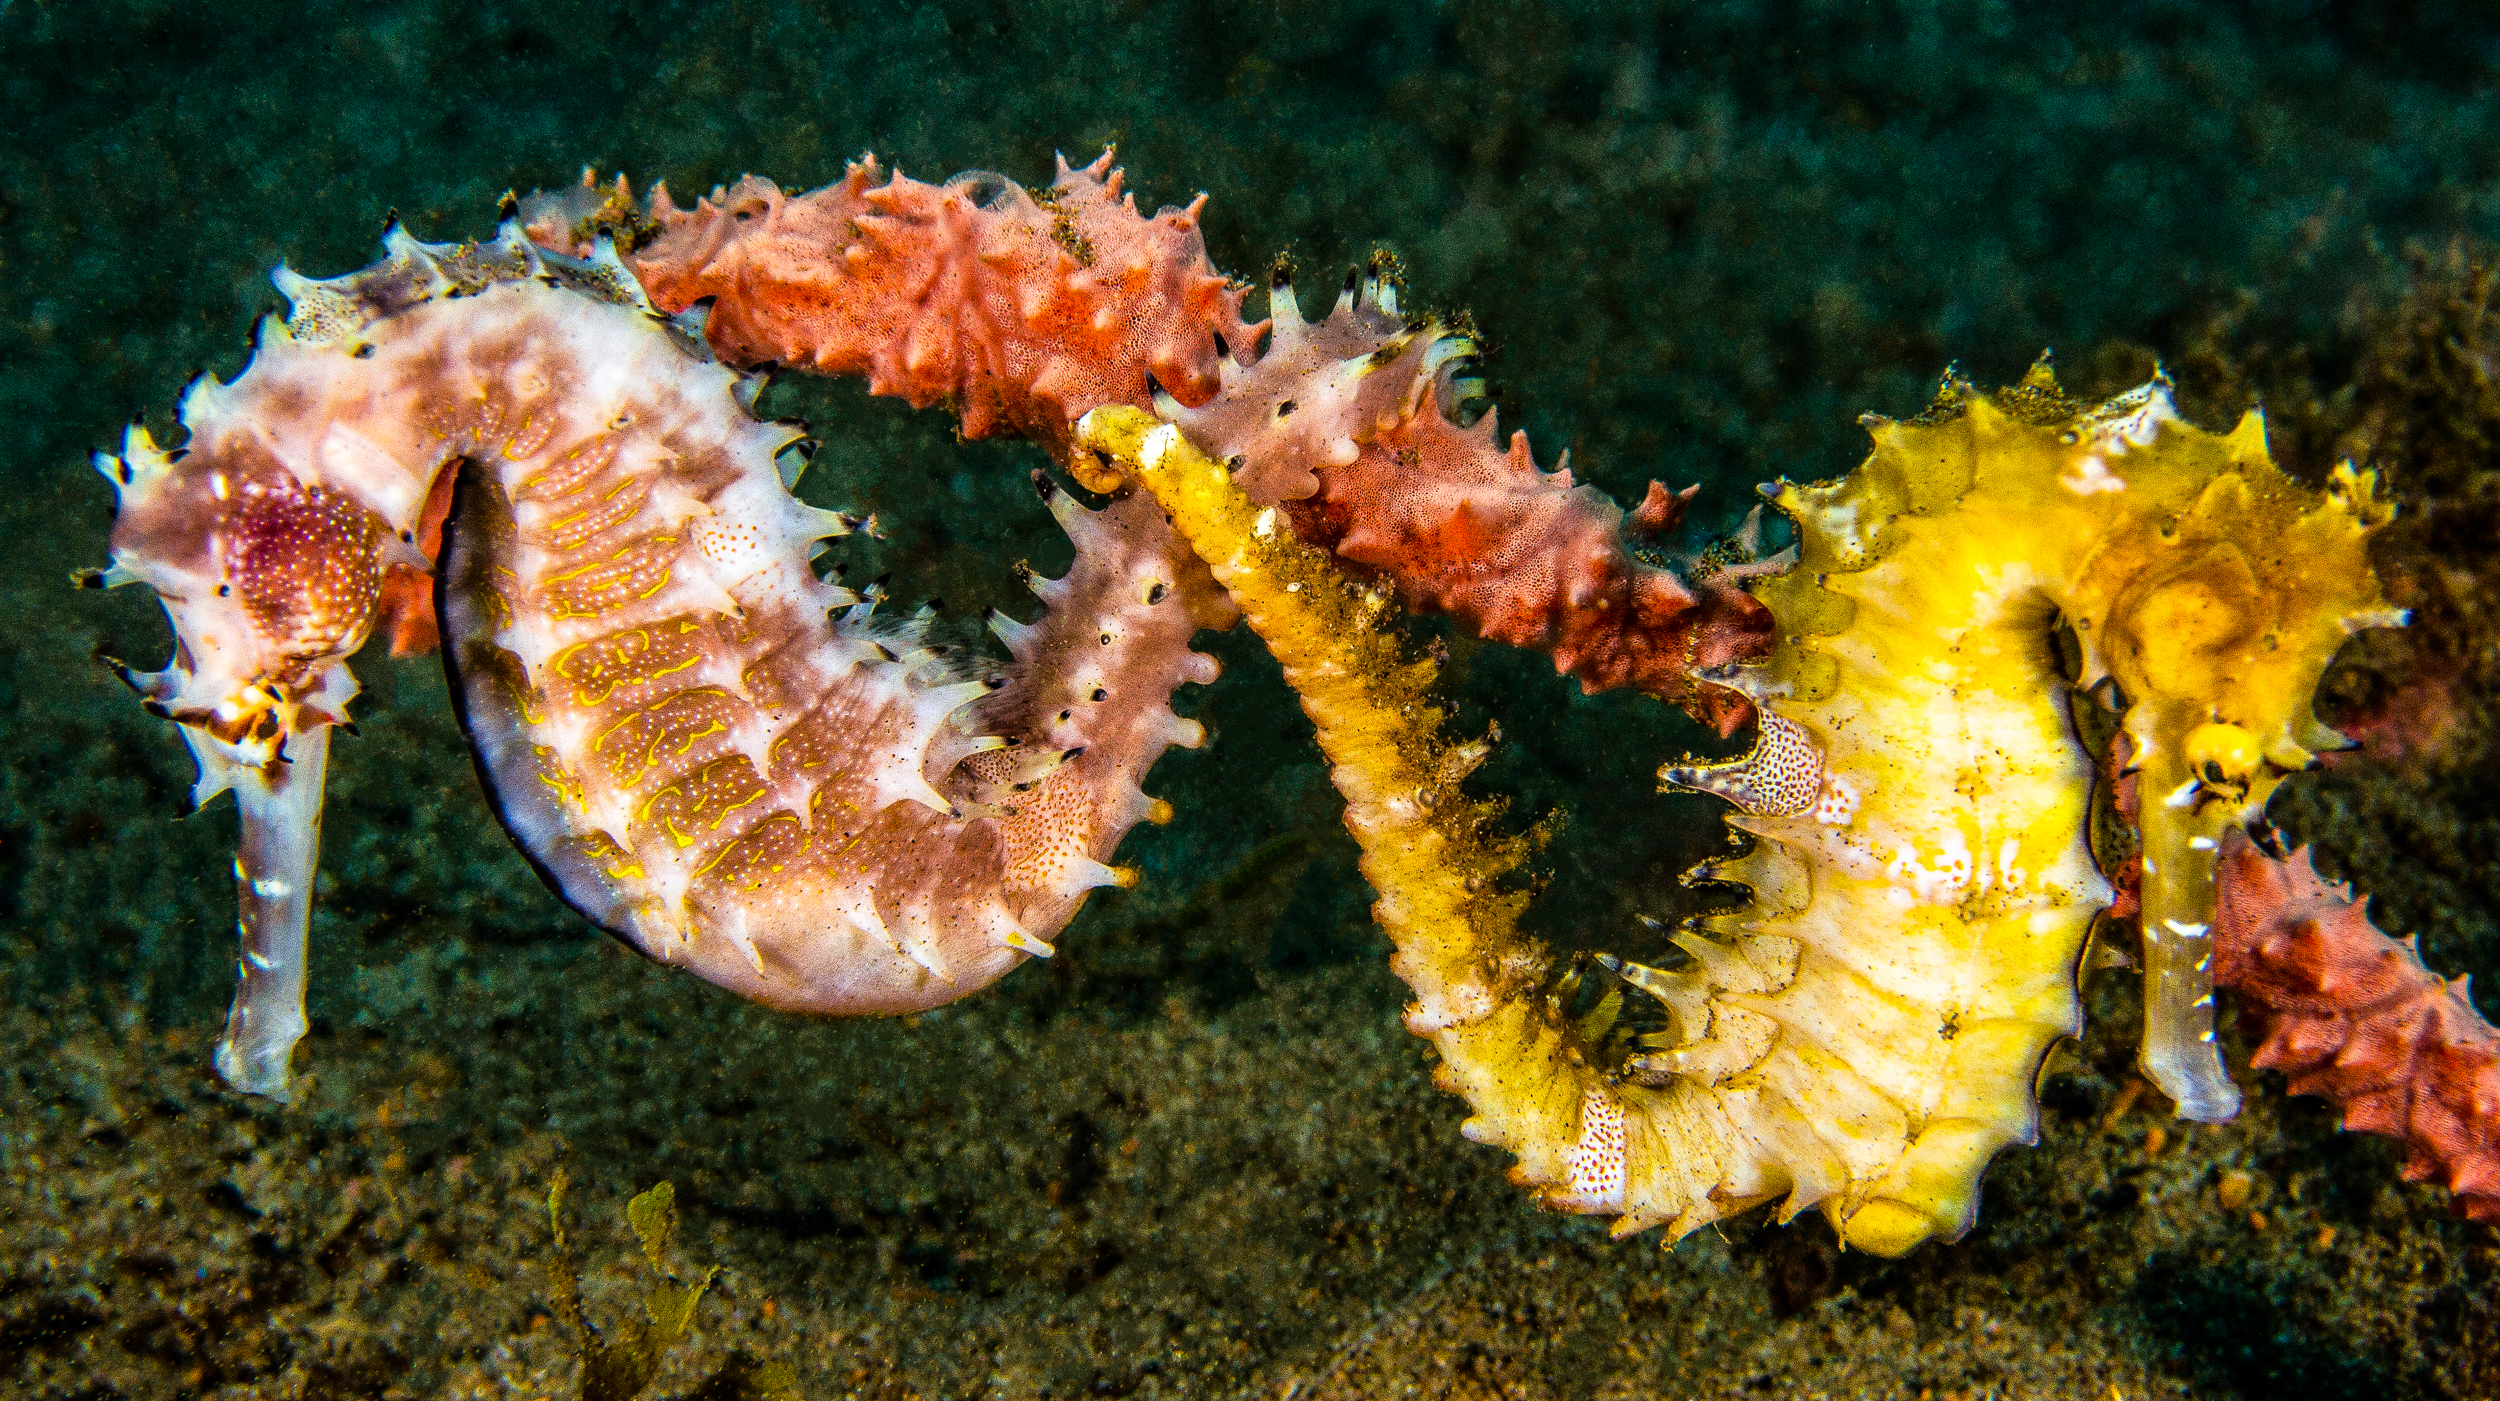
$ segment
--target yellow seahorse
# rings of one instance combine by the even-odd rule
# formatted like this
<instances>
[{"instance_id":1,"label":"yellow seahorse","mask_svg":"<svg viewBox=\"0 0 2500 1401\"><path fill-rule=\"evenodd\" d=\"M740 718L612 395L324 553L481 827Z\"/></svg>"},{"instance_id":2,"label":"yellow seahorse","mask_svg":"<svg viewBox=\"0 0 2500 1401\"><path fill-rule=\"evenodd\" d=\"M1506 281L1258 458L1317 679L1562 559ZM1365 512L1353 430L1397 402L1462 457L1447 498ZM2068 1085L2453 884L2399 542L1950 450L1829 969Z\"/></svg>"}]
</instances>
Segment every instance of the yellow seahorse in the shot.
<instances>
[{"instance_id":1,"label":"yellow seahorse","mask_svg":"<svg viewBox=\"0 0 2500 1401\"><path fill-rule=\"evenodd\" d=\"M2285 478L2268 459L2261 415L2250 411L2227 436L2204 433L2179 419L2161 379L2092 409L2062 395L2044 357L2021 384L1991 396L1952 381L1915 421L1866 420L1876 451L1843 482L1769 490L1799 529L1799 567L1757 588L1783 622L1781 648L1745 687L1785 698L1772 712L1807 727L1825 752L1832 798L1871 807L1854 823L1788 824L1780 840L1875 852L1921 902L1938 878L1983 897L2012 870L2036 879L2035 826L2006 810L2025 790L2004 787L1996 770L2084 760L2063 725L2041 730L2044 705L2063 705L2065 670L2117 703L2140 790L2147 1001L2144 1069L2190 1119L2227 1120L2238 1101L2212 1045L2208 939L2215 844L2226 826L2256 818L2282 778L2343 741L2310 708L2319 676L2347 634L2403 620L2385 607L2362 548L2367 531L2390 517L2371 474L2340 466L2323 497ZM1720 789L1745 769L1662 773ZM2016 747L2000 728L2029 706L2034 740ZM1859 791L1889 779L1905 793L1883 800ZM1933 816L1893 805L1925 798ZM2051 672L2052 643L2073 654ZM1858 777L1860 751L1877 765Z\"/></svg>"},{"instance_id":2,"label":"yellow seahorse","mask_svg":"<svg viewBox=\"0 0 2500 1401\"><path fill-rule=\"evenodd\" d=\"M1844 481L1766 490L1799 529L1798 566L1756 587L1783 625L1770 662L1734 680L1764 703L1761 739L1744 762L1715 768L1669 767L1662 778L1729 796L1757 846L1716 873L1753 888L1755 905L1681 939L1696 961L1678 975L1627 971L1677 1007L1687 1043L1635 1058L1628 1075L1744 1108L1743 1134L1771 1149L1711 1192L1736 1206L1785 1187L1788 1212L1820 1203L1849 1243L1886 1254L1969 1228L1981 1170L1999 1147L2035 1137L2033 1079L2050 1044L2081 1029L2073 972L2092 919L2110 898L2089 850L2090 756L2073 734L2070 687L2113 683L2143 800L2147 1071L2191 1118L2228 1118L2238 1100L2212 1046L2208 943L2215 841L2226 826L2258 814L2277 782L2335 739L2310 712L2316 681L2347 631L2387 619L2361 548L2367 527L2385 518L2369 476L2341 469L2323 501L2273 468L2255 412L2223 436L2181 422L2161 380L2093 409L2064 397L2044 361L2019 385L1991 396L1949 381L1930 410L1911 422L1867 419L1875 451ZM1755 981L1715 972L1740 950Z\"/></svg>"},{"instance_id":3,"label":"yellow seahorse","mask_svg":"<svg viewBox=\"0 0 2500 1401\"><path fill-rule=\"evenodd\" d=\"M2094 409L2065 398L2045 366L1994 396L1955 382L1915 421L1867 420L1876 450L1843 482L1765 489L1799 529L1798 566L1755 587L1783 625L1773 657L1719 678L1754 696L1762 716L1755 750L1735 765L1669 767L1663 776L1734 800L1753 849L1695 874L1750 886L1753 905L1679 930L1674 969L1603 956L1562 965L1513 924L1522 900L1495 884L1524 854L1457 785L1483 751L1441 739L1430 664L1406 659L1385 631L1392 609L1279 528L1174 430L1130 410L1092 415L1083 440L1139 476L1278 656L1319 730L1414 1003L1406 1020L1442 1054L1438 1082L1470 1099L1469 1137L1518 1154L1513 1177L1558 1209L1612 1214L1617 1236L1665 1225L1669 1237L1779 1197L1781 1220L1820 1206L1848 1245L1890 1255L1969 1229L1982 1170L1999 1147L2035 1136L2034 1078L2049 1046L2081 1029L2074 970L2093 919L2111 898L2088 843L2092 766L2068 715L2078 685L2118 697L2144 794L2149 1068L2194 1113L2232 1095L2212 1050L2204 950L2213 839L2334 738L2308 709L2318 676L2347 631L2389 620L2361 551L2366 530L2387 517L2368 474L2340 469L2324 499L2274 469L2254 413L2224 436L2184 424L2160 381Z\"/></svg>"}]
</instances>

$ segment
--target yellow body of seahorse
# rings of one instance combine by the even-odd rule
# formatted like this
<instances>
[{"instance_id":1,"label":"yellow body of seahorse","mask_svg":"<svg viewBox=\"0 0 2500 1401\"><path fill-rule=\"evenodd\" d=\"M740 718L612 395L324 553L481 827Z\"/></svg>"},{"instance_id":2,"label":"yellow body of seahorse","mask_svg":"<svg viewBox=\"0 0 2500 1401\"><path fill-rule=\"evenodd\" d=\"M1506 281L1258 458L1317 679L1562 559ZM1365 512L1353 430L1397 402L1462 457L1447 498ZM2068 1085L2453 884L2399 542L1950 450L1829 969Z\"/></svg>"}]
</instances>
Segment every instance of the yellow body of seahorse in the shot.
<instances>
[{"instance_id":1,"label":"yellow body of seahorse","mask_svg":"<svg viewBox=\"0 0 2500 1401\"><path fill-rule=\"evenodd\" d=\"M1763 716L1755 750L1738 764L1668 768L1666 778L1730 798L1752 849L1695 874L1749 886L1751 905L1679 930L1676 968L1600 957L1613 983L1594 1014L1569 994L1587 976L1514 929L1521 898L1495 888L1522 849L1488 835L1491 811L1457 790L1481 750L1442 741L1428 664L1405 661L1381 631L1388 613L1274 528L1179 435L1101 419L1090 442L1130 462L1269 643L1320 729L1414 1002L1406 1019L1441 1052L1440 1082L1471 1100L1467 1136L1518 1154L1513 1176L1559 1209L1611 1214L1618 1236L1664 1225L1670 1237L1778 1198L1781 1220L1818 1206L1849 1245L1888 1255L1968 1230L1989 1158L2036 1135L2035 1077L2050 1046L2081 1029L2075 970L2094 918L2111 898L2089 846L2093 760L2075 736L2069 705L2119 703L2144 797L2149 1067L2190 1113L2230 1090L2212 1050L2202 946L2214 838L2335 737L2309 711L2318 675L2349 630L2389 621L2361 550L2368 527L2386 518L2368 476L2341 469L2324 497L2287 480L2268 461L2257 416L2218 436L2181 422L2159 382L2091 410L2061 396L2045 367L1993 397L1953 383L1917 421L1868 420L1875 451L1843 482L1765 489L1799 529L1799 564L1756 587L1783 625L1773 657L1721 678L1754 696ZM1625 999L1654 1000L1646 1030L1630 1033Z\"/></svg>"},{"instance_id":2,"label":"yellow body of seahorse","mask_svg":"<svg viewBox=\"0 0 2500 1401\"><path fill-rule=\"evenodd\" d=\"M2044 363L2020 385L1991 397L1952 384L1917 421L1868 420L1875 451L1842 482L1770 489L1799 530L1798 566L1758 588L1783 625L1778 652L1742 683L1764 706L1761 741L1742 764L1661 775L1731 797L1755 848L1715 873L1753 888L1753 907L1681 936L1692 963L1666 976L1627 970L1674 1008L1680 1040L1632 1060L1624 1110L1671 1160L1721 1164L1707 1188L1625 1194L1624 1223L1690 1225L1784 1192L1783 1215L1820 1205L1849 1244L1888 1254L1969 1229L1982 1170L1998 1148L2036 1136L2034 1081L2049 1046L2081 1029L2074 971L2093 919L2111 898L2089 848L2091 756L2076 738L2069 705L2101 703L2072 688L2112 682L2144 798L2148 1072L2199 1118L2237 1104L2213 1048L2206 945L2214 843L2225 826L2255 815L2280 779L2333 739L2309 709L2319 675L2349 630L2387 619L2361 548L2368 525L2385 518L2368 478L2341 470L2324 499L2274 469L2255 413L2221 436L2183 423L2159 381L2091 410L2060 395Z\"/></svg>"}]
</instances>

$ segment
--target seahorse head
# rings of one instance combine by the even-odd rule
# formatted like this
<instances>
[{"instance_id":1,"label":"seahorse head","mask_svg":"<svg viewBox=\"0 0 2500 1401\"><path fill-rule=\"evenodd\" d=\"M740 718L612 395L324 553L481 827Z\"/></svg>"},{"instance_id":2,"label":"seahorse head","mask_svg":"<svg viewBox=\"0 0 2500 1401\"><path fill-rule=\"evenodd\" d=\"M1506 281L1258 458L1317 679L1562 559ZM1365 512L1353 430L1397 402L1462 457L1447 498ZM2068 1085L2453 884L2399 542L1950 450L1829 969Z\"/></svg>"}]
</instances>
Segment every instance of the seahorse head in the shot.
<instances>
[{"instance_id":1,"label":"seahorse head","mask_svg":"<svg viewBox=\"0 0 2500 1401\"><path fill-rule=\"evenodd\" d=\"M335 664L363 645L372 628L394 540L376 517L339 492L301 482L249 433L225 431L213 381L203 379L184 399L192 444L169 452L159 448L143 425L129 428L120 455L98 454L94 464L119 490L111 567L96 578L99 583L145 582L162 598L177 633L173 660L160 672L116 668L152 710L227 748L232 761L259 766L282 758L287 738L342 719L353 684Z\"/></svg>"}]
</instances>

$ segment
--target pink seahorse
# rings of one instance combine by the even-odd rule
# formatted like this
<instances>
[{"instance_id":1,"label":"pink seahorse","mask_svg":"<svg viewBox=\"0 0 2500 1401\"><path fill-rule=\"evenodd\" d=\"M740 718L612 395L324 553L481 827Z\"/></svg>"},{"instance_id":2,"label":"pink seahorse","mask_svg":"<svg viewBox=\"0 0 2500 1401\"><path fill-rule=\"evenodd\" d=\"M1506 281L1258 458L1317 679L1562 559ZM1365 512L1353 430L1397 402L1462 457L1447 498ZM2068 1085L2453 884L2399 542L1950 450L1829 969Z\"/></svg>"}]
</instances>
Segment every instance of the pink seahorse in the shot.
<instances>
[{"instance_id":1,"label":"pink seahorse","mask_svg":"<svg viewBox=\"0 0 2500 1401\"><path fill-rule=\"evenodd\" d=\"M1001 624L1013 663L979 668L927 647L916 621L891 622L808 568L814 544L854 524L792 498L801 430L751 416L755 382L719 365L652 307L613 255L585 261L537 250L511 222L491 244L425 246L393 228L382 264L324 283L279 271L292 313L263 323L252 363L233 384L196 381L181 405L187 443L162 452L139 427L97 464L120 493L107 583L145 582L163 599L177 636L168 668L125 675L154 712L176 721L201 765L200 800L231 786L243 802L241 982L216 1064L238 1089L283 1097L304 1017L305 940L327 739L356 690L345 663L381 622L391 571L426 569L418 537L443 481L459 482L436 598L480 772L515 838L566 900L646 953L782 1007L825 1013L895 1012L951 1001L1039 954L1092 888L1128 879L1106 863L1129 826L1164 812L1137 784L1162 749L1202 737L1165 703L1178 682L1214 680L1215 663L1187 647L1197 627L1228 625L1232 609L1142 497L1093 514L1060 495L1052 504L1080 549L1068 578L1036 584L1049 610L1033 625Z\"/></svg>"}]
</instances>

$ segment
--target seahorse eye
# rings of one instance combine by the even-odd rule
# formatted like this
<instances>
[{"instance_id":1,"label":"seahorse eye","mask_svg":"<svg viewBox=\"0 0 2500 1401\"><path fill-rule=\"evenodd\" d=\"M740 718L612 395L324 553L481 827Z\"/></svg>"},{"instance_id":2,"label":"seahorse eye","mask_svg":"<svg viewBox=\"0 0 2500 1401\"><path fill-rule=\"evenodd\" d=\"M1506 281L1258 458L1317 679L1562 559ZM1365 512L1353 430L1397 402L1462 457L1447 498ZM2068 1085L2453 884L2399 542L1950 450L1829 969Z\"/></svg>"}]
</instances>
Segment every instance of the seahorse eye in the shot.
<instances>
[{"instance_id":1,"label":"seahorse eye","mask_svg":"<svg viewBox=\"0 0 2500 1401\"><path fill-rule=\"evenodd\" d=\"M2255 774L2263 758L2263 750L2255 735L2240 726L2223 722L2209 722L2191 731L2185 741L2185 756L2191 770L2206 777L2209 782L2243 782Z\"/></svg>"}]
</instances>

